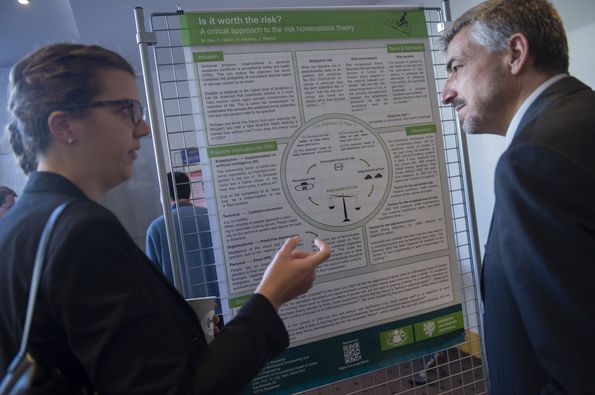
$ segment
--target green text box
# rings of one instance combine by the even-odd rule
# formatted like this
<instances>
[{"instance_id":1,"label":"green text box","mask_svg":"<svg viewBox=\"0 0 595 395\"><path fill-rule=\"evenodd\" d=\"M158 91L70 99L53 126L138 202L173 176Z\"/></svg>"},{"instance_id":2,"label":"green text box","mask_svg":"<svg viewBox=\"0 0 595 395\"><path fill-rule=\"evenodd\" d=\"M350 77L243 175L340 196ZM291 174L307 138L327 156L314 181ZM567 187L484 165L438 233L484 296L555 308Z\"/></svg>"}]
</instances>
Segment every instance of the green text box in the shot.
<instances>
[{"instance_id":1,"label":"green text box","mask_svg":"<svg viewBox=\"0 0 595 395\"><path fill-rule=\"evenodd\" d=\"M436 133L437 129L435 124L428 124L426 125L420 125L410 126L405 128L406 134L408 136L423 134L427 134Z\"/></svg>"},{"instance_id":2,"label":"green text box","mask_svg":"<svg viewBox=\"0 0 595 395\"><path fill-rule=\"evenodd\" d=\"M387 47L387 51L390 53L414 52L423 52L425 51L425 47L423 43L413 43L409 44L388 44Z\"/></svg>"},{"instance_id":3,"label":"green text box","mask_svg":"<svg viewBox=\"0 0 595 395\"><path fill-rule=\"evenodd\" d=\"M252 295L248 295L244 295L232 298L231 297L228 301L229 308L233 309L241 307L249 300Z\"/></svg>"},{"instance_id":4,"label":"green text box","mask_svg":"<svg viewBox=\"0 0 595 395\"><path fill-rule=\"evenodd\" d=\"M209 159L210 158L214 158L227 156L240 155L251 154L255 153L273 151L277 151L277 141L267 141L261 142L248 144L232 145L223 146L211 147L207 149Z\"/></svg>"},{"instance_id":5,"label":"green text box","mask_svg":"<svg viewBox=\"0 0 595 395\"><path fill-rule=\"evenodd\" d=\"M222 51L212 51L208 52L197 52L193 53L193 58L194 62L204 62L223 61L224 59L224 55Z\"/></svg>"}]
</instances>

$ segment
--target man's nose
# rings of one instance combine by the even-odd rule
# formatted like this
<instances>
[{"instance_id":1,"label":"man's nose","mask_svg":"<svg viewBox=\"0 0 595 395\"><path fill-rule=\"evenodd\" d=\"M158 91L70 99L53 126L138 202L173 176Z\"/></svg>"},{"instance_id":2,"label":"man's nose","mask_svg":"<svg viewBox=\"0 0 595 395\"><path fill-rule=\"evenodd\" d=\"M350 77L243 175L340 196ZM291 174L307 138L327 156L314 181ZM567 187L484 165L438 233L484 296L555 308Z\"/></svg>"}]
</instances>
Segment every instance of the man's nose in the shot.
<instances>
[{"instance_id":1,"label":"man's nose","mask_svg":"<svg viewBox=\"0 0 595 395\"><path fill-rule=\"evenodd\" d=\"M456 92L452 87L451 80L447 79L442 90L440 95L442 103L446 105L451 103L456 96Z\"/></svg>"}]
</instances>

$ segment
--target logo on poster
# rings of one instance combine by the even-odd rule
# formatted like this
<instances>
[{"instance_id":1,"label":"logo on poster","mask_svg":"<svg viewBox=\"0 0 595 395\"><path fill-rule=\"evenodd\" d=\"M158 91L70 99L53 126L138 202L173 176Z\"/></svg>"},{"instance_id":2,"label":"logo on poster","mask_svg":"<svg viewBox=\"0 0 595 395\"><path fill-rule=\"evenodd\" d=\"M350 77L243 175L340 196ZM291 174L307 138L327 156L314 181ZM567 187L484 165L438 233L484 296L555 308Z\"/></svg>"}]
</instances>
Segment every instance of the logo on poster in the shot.
<instances>
[{"instance_id":1,"label":"logo on poster","mask_svg":"<svg viewBox=\"0 0 595 395\"><path fill-rule=\"evenodd\" d=\"M401 345L406 342L407 338L408 338L407 334L405 330L401 328L393 330L392 337L392 341L393 345L397 346Z\"/></svg>"},{"instance_id":2,"label":"logo on poster","mask_svg":"<svg viewBox=\"0 0 595 395\"><path fill-rule=\"evenodd\" d=\"M435 321L430 321L423 323L422 329L425 335L429 337L431 337L433 334L436 328L436 326Z\"/></svg>"}]
</instances>

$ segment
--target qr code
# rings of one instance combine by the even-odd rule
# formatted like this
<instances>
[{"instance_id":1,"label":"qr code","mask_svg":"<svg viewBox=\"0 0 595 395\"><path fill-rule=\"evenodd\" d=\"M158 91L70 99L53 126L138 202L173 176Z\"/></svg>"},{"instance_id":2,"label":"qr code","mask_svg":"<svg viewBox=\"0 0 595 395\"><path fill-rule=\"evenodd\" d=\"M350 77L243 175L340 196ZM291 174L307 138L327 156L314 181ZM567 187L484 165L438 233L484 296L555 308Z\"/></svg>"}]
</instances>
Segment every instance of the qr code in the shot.
<instances>
[{"instance_id":1,"label":"qr code","mask_svg":"<svg viewBox=\"0 0 595 395\"><path fill-rule=\"evenodd\" d=\"M345 364L353 363L361 360L362 359L360 347L360 342L354 342L353 343L345 344L343 346L343 353Z\"/></svg>"}]
</instances>

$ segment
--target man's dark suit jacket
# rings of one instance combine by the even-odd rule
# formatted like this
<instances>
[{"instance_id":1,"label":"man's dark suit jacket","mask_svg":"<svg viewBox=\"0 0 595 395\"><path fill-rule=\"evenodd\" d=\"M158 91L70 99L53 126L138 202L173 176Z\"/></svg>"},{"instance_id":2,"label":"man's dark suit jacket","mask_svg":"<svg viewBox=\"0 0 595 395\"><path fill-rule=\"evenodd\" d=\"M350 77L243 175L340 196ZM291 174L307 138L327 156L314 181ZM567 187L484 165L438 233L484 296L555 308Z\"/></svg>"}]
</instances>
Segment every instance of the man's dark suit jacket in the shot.
<instances>
[{"instance_id":1,"label":"man's dark suit jacket","mask_svg":"<svg viewBox=\"0 0 595 395\"><path fill-rule=\"evenodd\" d=\"M595 93L588 87L572 77L566 77L546 89L530 107L520 123L517 134L498 162L495 178L496 200L491 228L486 248L482 278L485 309L484 320L491 395L574 394L595 394Z\"/></svg>"},{"instance_id":2,"label":"man's dark suit jacket","mask_svg":"<svg viewBox=\"0 0 595 395\"><path fill-rule=\"evenodd\" d=\"M64 213L51 240L47 263L41 281L32 328L30 351L39 361L50 367L57 366L68 375L85 383L90 383L101 394L199 394L208 393L231 394L239 392L271 356L288 346L288 336L283 324L274 309L264 297L255 294L239 314L208 347L193 310L138 248L117 219L112 213L89 199L73 184L59 175L39 172L33 174L17 203L0 222L0 377L5 374L7 366L16 353L22 334L27 296L35 253L42 229L52 210L63 201L76 200Z\"/></svg>"}]
</instances>

